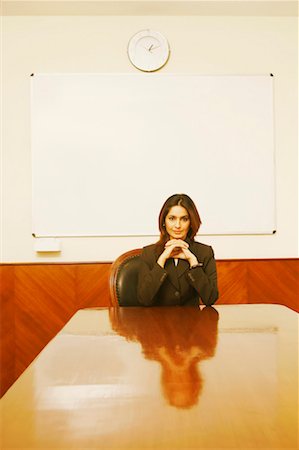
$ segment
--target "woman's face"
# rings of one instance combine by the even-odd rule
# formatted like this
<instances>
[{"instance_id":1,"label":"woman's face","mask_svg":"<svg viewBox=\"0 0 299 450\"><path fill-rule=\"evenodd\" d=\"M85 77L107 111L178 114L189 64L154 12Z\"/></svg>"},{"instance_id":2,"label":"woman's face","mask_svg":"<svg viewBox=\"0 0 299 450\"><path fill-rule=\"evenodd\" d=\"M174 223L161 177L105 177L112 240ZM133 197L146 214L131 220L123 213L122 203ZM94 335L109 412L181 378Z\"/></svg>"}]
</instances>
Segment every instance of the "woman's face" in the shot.
<instances>
[{"instance_id":1,"label":"woman's face","mask_svg":"<svg viewBox=\"0 0 299 450\"><path fill-rule=\"evenodd\" d=\"M171 240L172 239L178 239L185 240L187 236L190 226L190 220L189 215L186 209L179 205L171 207L165 219L165 224L166 230Z\"/></svg>"}]
</instances>

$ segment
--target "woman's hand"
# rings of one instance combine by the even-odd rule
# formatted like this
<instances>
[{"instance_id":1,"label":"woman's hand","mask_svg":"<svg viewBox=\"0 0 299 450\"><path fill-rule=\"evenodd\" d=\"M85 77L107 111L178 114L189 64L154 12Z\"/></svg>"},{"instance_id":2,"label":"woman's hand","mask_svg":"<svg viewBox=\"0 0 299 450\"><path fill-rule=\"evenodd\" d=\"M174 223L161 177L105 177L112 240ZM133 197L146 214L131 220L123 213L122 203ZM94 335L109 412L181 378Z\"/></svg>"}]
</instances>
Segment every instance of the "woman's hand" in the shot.
<instances>
[{"instance_id":1,"label":"woman's hand","mask_svg":"<svg viewBox=\"0 0 299 450\"><path fill-rule=\"evenodd\" d=\"M184 241L176 240L171 240L166 243L166 244L163 252L158 259L157 262L163 269L168 258L178 258L177 254L180 252L183 245L189 245L186 243L183 244Z\"/></svg>"},{"instance_id":2,"label":"woman's hand","mask_svg":"<svg viewBox=\"0 0 299 450\"><path fill-rule=\"evenodd\" d=\"M178 254L177 258L183 259L187 260L190 266L191 267L197 265L198 263L197 257L187 248L182 248L180 253Z\"/></svg>"},{"instance_id":3,"label":"woman's hand","mask_svg":"<svg viewBox=\"0 0 299 450\"><path fill-rule=\"evenodd\" d=\"M188 261L190 266L198 264L198 261L196 257L189 249L188 243L182 240L172 239L165 243L165 248L163 252L158 259L157 263L164 268L167 259L172 258L184 259Z\"/></svg>"}]
</instances>

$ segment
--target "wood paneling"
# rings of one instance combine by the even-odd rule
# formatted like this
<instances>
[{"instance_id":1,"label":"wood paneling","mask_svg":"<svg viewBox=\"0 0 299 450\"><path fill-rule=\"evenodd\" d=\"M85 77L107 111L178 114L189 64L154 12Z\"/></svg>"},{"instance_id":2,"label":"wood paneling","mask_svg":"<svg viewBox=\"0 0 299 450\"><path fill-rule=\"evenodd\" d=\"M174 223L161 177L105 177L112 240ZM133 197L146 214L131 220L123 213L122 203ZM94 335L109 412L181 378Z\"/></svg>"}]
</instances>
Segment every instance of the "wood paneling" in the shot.
<instances>
[{"instance_id":1,"label":"wood paneling","mask_svg":"<svg viewBox=\"0 0 299 450\"><path fill-rule=\"evenodd\" d=\"M83 264L81 265L76 265L75 272L76 270L76 309L80 309L85 307L110 306L109 285L109 276L111 264Z\"/></svg>"},{"instance_id":2,"label":"wood paneling","mask_svg":"<svg viewBox=\"0 0 299 450\"><path fill-rule=\"evenodd\" d=\"M32 358L28 355L35 355L39 353L45 345L45 341L49 342L57 333L76 311L75 304L75 274L72 267L64 265L60 266L56 265L50 266L15 266L15 290L14 294L15 312L16 376L20 375L28 365Z\"/></svg>"},{"instance_id":3,"label":"wood paneling","mask_svg":"<svg viewBox=\"0 0 299 450\"><path fill-rule=\"evenodd\" d=\"M247 281L248 287L248 297L251 303L275 303L285 305L299 312L299 260L273 260L269 261L265 260L255 260L248 264L248 277Z\"/></svg>"},{"instance_id":4,"label":"wood paneling","mask_svg":"<svg viewBox=\"0 0 299 450\"><path fill-rule=\"evenodd\" d=\"M15 334L14 311L14 276L15 266L0 266L0 295L1 301L0 342L0 371L1 379L0 377L1 397L11 385L16 378L15 373L15 363L16 359L15 354Z\"/></svg>"},{"instance_id":5,"label":"wood paneling","mask_svg":"<svg viewBox=\"0 0 299 450\"><path fill-rule=\"evenodd\" d=\"M267 260L222 260L217 262L217 266L220 297L217 304L262 303L281 304L299 312L299 259Z\"/></svg>"},{"instance_id":6,"label":"wood paneling","mask_svg":"<svg viewBox=\"0 0 299 450\"><path fill-rule=\"evenodd\" d=\"M109 288L109 273L111 264L99 264L27 264L5 265L0 266L1 287L1 396L27 367L45 346L61 329L77 310L85 307L102 306L110 305Z\"/></svg>"},{"instance_id":7,"label":"wood paneling","mask_svg":"<svg viewBox=\"0 0 299 450\"><path fill-rule=\"evenodd\" d=\"M217 261L217 269L218 281L220 297L216 303L223 304L236 304L249 303L248 292L247 273L248 275L248 265L242 261Z\"/></svg>"},{"instance_id":8,"label":"wood paneling","mask_svg":"<svg viewBox=\"0 0 299 450\"><path fill-rule=\"evenodd\" d=\"M26 368L44 347L61 329L74 313L79 309L87 307L107 306L111 305L109 290L109 275L111 264L105 263L60 264L9 264L0 266L1 290L1 391L2 395L14 381ZM220 297L217 304L262 303L278 303L299 311L298 298L299 260L293 259L283 260L225 260L217 261Z\"/></svg>"}]
</instances>

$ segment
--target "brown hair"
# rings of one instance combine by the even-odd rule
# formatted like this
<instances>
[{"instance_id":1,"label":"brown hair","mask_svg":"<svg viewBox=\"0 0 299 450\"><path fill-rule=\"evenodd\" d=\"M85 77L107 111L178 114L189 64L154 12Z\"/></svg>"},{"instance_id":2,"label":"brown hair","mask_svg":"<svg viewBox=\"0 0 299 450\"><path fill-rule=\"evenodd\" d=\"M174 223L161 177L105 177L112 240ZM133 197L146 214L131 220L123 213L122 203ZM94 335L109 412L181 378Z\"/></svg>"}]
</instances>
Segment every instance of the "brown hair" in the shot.
<instances>
[{"instance_id":1,"label":"brown hair","mask_svg":"<svg viewBox=\"0 0 299 450\"><path fill-rule=\"evenodd\" d=\"M163 205L159 215L159 222L160 238L156 245L159 247L164 247L164 245L169 238L165 226L165 219L171 208L178 205L183 207L187 210L190 220L190 227L187 236L192 242L199 229L202 222L196 207L192 199L188 195L184 194L174 194L167 199Z\"/></svg>"}]
</instances>

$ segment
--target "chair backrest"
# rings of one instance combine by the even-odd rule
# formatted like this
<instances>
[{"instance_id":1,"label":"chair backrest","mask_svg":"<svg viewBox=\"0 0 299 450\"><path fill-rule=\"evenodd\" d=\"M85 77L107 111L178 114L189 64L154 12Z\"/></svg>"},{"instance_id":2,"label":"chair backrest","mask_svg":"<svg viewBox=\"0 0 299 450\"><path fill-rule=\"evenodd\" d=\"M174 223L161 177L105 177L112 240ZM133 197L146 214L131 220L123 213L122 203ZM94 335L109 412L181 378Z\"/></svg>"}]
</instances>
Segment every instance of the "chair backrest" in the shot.
<instances>
[{"instance_id":1,"label":"chair backrest","mask_svg":"<svg viewBox=\"0 0 299 450\"><path fill-rule=\"evenodd\" d=\"M137 289L138 275L140 260L140 256L142 249L134 249L119 256L112 265L110 273L110 293L111 301L113 306L140 306L137 297Z\"/></svg>"}]
</instances>

